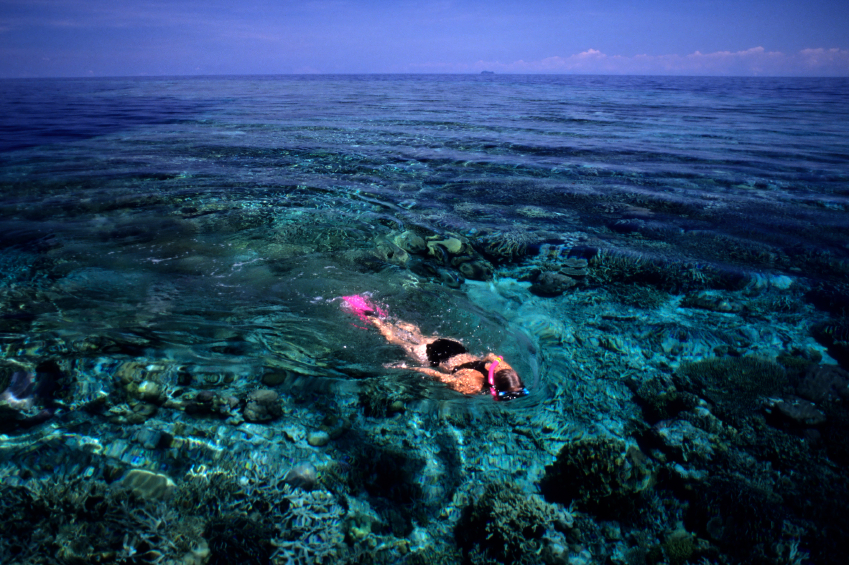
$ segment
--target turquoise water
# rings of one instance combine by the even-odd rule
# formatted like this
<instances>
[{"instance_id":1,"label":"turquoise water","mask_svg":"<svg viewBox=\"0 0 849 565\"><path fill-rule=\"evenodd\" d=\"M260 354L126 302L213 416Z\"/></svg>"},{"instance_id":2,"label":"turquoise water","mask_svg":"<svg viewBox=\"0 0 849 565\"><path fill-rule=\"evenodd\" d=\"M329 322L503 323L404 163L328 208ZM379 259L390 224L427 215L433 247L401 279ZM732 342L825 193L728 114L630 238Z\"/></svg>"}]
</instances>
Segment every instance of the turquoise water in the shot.
<instances>
[{"instance_id":1,"label":"turquoise water","mask_svg":"<svg viewBox=\"0 0 849 565\"><path fill-rule=\"evenodd\" d=\"M502 480L537 512L575 518L571 527L540 524L506 544L549 563L647 562L653 550L672 560L681 539L692 562L837 562L848 528L834 502L847 493L846 398L849 226L849 82L845 79L495 76L316 76L0 81L0 390L0 459L8 502L0 514L8 520L33 497L52 509L51 525L15 528L0 546L4 562L69 562L98 559L174 562L351 562L364 556L382 562L516 560L516 554L489 546L467 515L498 499L485 485ZM487 394L467 397L415 371L392 368L406 355L343 308L339 297L366 293L391 315L431 334L459 339L476 356L497 352L515 367L531 394L498 404ZM103 541L69 549L60 533L98 520L77 514L44 480L93 491L108 506L129 488L132 468L174 483L171 499L136 489L134 505L194 524L177 539L114 511L112 521L74 535ZM577 468L611 488L583 484L566 494L552 486L560 470ZM300 462L314 466L320 479L308 496L284 477ZM194 494L214 475L228 502L215 511ZM756 512L733 511L728 492L742 492ZM263 518L251 510L273 499L279 511ZM265 408L250 395L261 389L277 393ZM613 456L607 472L586 460ZM45 547L58 561L31 561ZM230 529L264 531L256 540ZM292 507L315 510L295 520Z\"/></svg>"}]
</instances>

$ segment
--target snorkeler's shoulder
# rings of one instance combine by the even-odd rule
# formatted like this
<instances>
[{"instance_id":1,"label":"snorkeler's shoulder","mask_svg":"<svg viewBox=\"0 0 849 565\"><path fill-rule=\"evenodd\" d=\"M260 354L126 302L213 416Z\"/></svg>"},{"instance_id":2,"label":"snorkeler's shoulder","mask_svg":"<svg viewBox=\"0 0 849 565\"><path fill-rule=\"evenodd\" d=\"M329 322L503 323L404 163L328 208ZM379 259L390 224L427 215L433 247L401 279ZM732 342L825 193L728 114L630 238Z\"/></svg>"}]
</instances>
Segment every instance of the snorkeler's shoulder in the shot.
<instances>
[{"instance_id":1,"label":"snorkeler's shoulder","mask_svg":"<svg viewBox=\"0 0 849 565\"><path fill-rule=\"evenodd\" d=\"M500 356L499 356L492 352L490 352L482 359L488 364L497 361L502 364L504 363L504 359Z\"/></svg>"}]
</instances>

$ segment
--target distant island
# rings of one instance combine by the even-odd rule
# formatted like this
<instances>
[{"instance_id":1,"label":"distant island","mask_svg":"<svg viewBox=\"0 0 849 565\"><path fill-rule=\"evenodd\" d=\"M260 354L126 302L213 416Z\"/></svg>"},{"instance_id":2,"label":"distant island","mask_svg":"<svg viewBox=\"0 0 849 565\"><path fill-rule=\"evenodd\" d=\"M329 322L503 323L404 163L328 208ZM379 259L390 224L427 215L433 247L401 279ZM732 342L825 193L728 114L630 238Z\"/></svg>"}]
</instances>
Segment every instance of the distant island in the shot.
<instances>
[{"instance_id":1,"label":"distant island","mask_svg":"<svg viewBox=\"0 0 849 565\"><path fill-rule=\"evenodd\" d=\"M492 71L485 70L480 72L482 73L480 74L485 75L492 75L496 74Z\"/></svg>"}]
</instances>

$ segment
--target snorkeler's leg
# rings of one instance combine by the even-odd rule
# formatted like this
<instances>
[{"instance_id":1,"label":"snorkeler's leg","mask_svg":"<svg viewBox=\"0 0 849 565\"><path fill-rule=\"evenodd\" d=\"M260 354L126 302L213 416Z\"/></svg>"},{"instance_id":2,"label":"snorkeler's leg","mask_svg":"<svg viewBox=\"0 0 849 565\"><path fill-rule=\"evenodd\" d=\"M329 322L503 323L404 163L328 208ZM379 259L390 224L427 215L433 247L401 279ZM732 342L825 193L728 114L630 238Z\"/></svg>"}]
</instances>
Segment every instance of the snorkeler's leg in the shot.
<instances>
[{"instance_id":1,"label":"snorkeler's leg","mask_svg":"<svg viewBox=\"0 0 849 565\"><path fill-rule=\"evenodd\" d=\"M408 355L420 362L424 362L425 358L424 352L428 339L423 336L420 329L416 325L399 320L388 320L388 311L373 303L367 295L351 295L341 297L343 302L343 307L358 317L361 321L375 326L389 343L400 346L406 351Z\"/></svg>"},{"instance_id":2,"label":"snorkeler's leg","mask_svg":"<svg viewBox=\"0 0 849 565\"><path fill-rule=\"evenodd\" d=\"M389 322L391 321L379 319L371 321L379 330L386 340L390 343L401 346L408 354L418 360L422 355L428 339L423 336L419 328L413 324L401 321Z\"/></svg>"},{"instance_id":3,"label":"snorkeler's leg","mask_svg":"<svg viewBox=\"0 0 849 565\"><path fill-rule=\"evenodd\" d=\"M350 311L364 322L377 318L385 318L388 314L386 310L379 306L373 303L367 295L362 294L360 295L351 295L341 297L344 307Z\"/></svg>"}]
</instances>

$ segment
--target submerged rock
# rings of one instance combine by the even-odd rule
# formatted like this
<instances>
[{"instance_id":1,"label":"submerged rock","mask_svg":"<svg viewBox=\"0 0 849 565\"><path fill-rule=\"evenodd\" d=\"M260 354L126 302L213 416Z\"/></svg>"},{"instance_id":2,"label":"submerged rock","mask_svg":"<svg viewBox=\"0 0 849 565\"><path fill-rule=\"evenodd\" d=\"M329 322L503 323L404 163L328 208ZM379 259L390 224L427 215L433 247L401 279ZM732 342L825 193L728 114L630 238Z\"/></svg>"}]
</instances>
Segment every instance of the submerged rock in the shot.
<instances>
[{"instance_id":1,"label":"submerged rock","mask_svg":"<svg viewBox=\"0 0 849 565\"><path fill-rule=\"evenodd\" d=\"M442 235L434 235L424 238L410 230L393 235L380 236L375 240L376 254L383 260L409 269L417 275L430 278L435 278L444 284L457 289L467 278L474 280L488 280L492 277L493 267L477 253L467 239L456 234L446 233Z\"/></svg>"},{"instance_id":2,"label":"submerged rock","mask_svg":"<svg viewBox=\"0 0 849 565\"><path fill-rule=\"evenodd\" d=\"M299 488L306 491L312 490L317 482L317 472L315 466L308 462L301 462L288 471L284 479L285 482L295 488Z\"/></svg>"},{"instance_id":3,"label":"submerged rock","mask_svg":"<svg viewBox=\"0 0 849 565\"><path fill-rule=\"evenodd\" d=\"M484 261L473 261L462 263L459 267L460 273L467 279L483 281L488 280L492 278L493 270L492 265Z\"/></svg>"},{"instance_id":4,"label":"submerged rock","mask_svg":"<svg viewBox=\"0 0 849 565\"><path fill-rule=\"evenodd\" d=\"M542 273L530 287L531 292L540 296L553 297L561 294L570 288L574 287L577 283L574 279L566 275L555 272L548 271Z\"/></svg>"},{"instance_id":5,"label":"submerged rock","mask_svg":"<svg viewBox=\"0 0 849 565\"><path fill-rule=\"evenodd\" d=\"M723 313L738 313L744 311L744 306L741 304L709 291L702 291L687 295L681 302L682 307L696 308Z\"/></svg>"},{"instance_id":6,"label":"submerged rock","mask_svg":"<svg viewBox=\"0 0 849 565\"><path fill-rule=\"evenodd\" d=\"M279 396L277 392L270 389L260 389L250 393L247 398L247 403L244 410L244 416L245 420L253 422L265 422L281 416L283 412L279 400Z\"/></svg>"},{"instance_id":7,"label":"submerged rock","mask_svg":"<svg viewBox=\"0 0 849 565\"><path fill-rule=\"evenodd\" d=\"M197 393L194 397L185 401L182 405L187 414L216 415L220 417L232 416L231 410L238 404L238 399L223 397L210 390L205 390Z\"/></svg>"},{"instance_id":8,"label":"submerged rock","mask_svg":"<svg viewBox=\"0 0 849 565\"><path fill-rule=\"evenodd\" d=\"M405 231L395 236L392 240L393 243L405 251L412 254L416 254L425 253L427 246L423 238L414 232L410 231Z\"/></svg>"},{"instance_id":9,"label":"submerged rock","mask_svg":"<svg viewBox=\"0 0 849 565\"><path fill-rule=\"evenodd\" d=\"M33 395L34 394L33 373L26 371L14 371L7 380L7 386L0 395L0 405L5 409L17 412L22 412L31 408L34 402Z\"/></svg>"},{"instance_id":10,"label":"submerged rock","mask_svg":"<svg viewBox=\"0 0 849 565\"><path fill-rule=\"evenodd\" d=\"M327 432L330 438L334 440L337 439L347 432L351 427L351 422L347 418L343 418L332 414L328 414L323 419L320 429L325 432Z\"/></svg>"},{"instance_id":11,"label":"submerged rock","mask_svg":"<svg viewBox=\"0 0 849 565\"><path fill-rule=\"evenodd\" d=\"M710 461L714 454L712 435L692 425L689 421L684 420L660 421L652 429L652 435L663 445L663 451L676 460L685 462L694 461Z\"/></svg>"},{"instance_id":12,"label":"submerged rock","mask_svg":"<svg viewBox=\"0 0 849 565\"><path fill-rule=\"evenodd\" d=\"M307 434L307 440L308 444L314 447L324 447L329 443L331 439L330 434L322 430L317 430L319 431L314 431Z\"/></svg>"},{"instance_id":13,"label":"submerged rock","mask_svg":"<svg viewBox=\"0 0 849 565\"><path fill-rule=\"evenodd\" d=\"M0 384L4 385L0 394L0 430L33 426L49 420L54 414L59 406L53 398L63 378L63 374L57 364L52 361L43 362L33 369L7 361L0 364Z\"/></svg>"},{"instance_id":14,"label":"submerged rock","mask_svg":"<svg viewBox=\"0 0 849 565\"><path fill-rule=\"evenodd\" d=\"M849 373L833 365L814 365L807 370L801 381L796 387L796 393L803 398L816 403L827 401L840 401L849 402Z\"/></svg>"},{"instance_id":15,"label":"submerged rock","mask_svg":"<svg viewBox=\"0 0 849 565\"><path fill-rule=\"evenodd\" d=\"M447 263L449 260L445 256L455 257L459 255L471 253L471 246L458 238L449 235L447 236L433 236L427 239L427 246L428 254L439 259L444 259Z\"/></svg>"},{"instance_id":16,"label":"submerged rock","mask_svg":"<svg viewBox=\"0 0 849 565\"><path fill-rule=\"evenodd\" d=\"M166 475L155 473L141 469L131 469L122 480L120 484L121 486L130 490L137 496L146 500L166 500L170 498L176 486L174 482Z\"/></svg>"},{"instance_id":17,"label":"submerged rock","mask_svg":"<svg viewBox=\"0 0 849 565\"><path fill-rule=\"evenodd\" d=\"M768 411L779 416L786 421L797 425L813 427L820 425L826 422L826 414L817 408L815 404L809 401L795 397L790 397L786 399L781 399L771 404Z\"/></svg>"}]
</instances>

